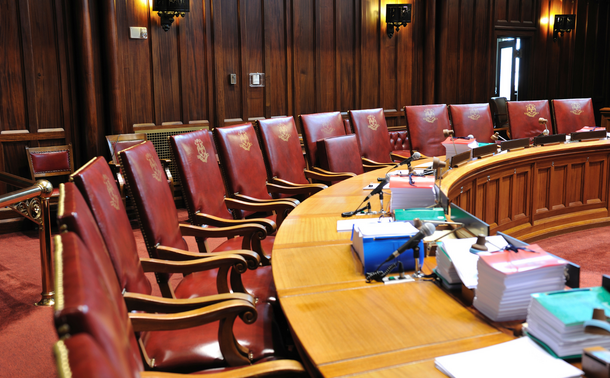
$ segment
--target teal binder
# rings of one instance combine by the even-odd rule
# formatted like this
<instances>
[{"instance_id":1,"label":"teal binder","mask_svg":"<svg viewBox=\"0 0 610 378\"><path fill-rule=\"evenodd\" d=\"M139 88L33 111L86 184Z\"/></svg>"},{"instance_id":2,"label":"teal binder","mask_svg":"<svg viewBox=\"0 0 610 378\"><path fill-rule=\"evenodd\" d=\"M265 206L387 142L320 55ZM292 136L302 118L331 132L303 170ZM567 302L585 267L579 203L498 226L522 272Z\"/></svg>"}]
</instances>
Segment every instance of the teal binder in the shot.
<instances>
[{"instance_id":1,"label":"teal binder","mask_svg":"<svg viewBox=\"0 0 610 378\"><path fill-rule=\"evenodd\" d=\"M418 218L423 221L446 221L445 214L443 208L411 208L409 209L396 209L394 212L396 222L397 221L411 221Z\"/></svg>"}]
</instances>

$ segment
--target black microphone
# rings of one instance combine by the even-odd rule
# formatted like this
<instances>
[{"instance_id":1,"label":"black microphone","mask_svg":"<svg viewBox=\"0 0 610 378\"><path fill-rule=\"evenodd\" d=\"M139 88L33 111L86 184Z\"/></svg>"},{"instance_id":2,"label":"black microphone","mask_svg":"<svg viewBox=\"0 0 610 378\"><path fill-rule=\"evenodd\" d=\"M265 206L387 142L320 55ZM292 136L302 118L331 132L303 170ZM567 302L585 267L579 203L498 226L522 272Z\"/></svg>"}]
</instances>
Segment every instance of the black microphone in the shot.
<instances>
[{"instance_id":1,"label":"black microphone","mask_svg":"<svg viewBox=\"0 0 610 378\"><path fill-rule=\"evenodd\" d=\"M397 257L405 251L409 249L412 249L418 246L419 242L425 237L430 236L435 232L436 227L431 223L424 223L421 228L419 232L412 237L406 242L402 245L385 260L381 265L386 263Z\"/></svg>"},{"instance_id":2,"label":"black microphone","mask_svg":"<svg viewBox=\"0 0 610 378\"><path fill-rule=\"evenodd\" d=\"M394 166L397 167L402 166L402 165L411 163L411 162L415 160L419 160L421 158L421 154L420 153L416 151L412 156L408 158L403 160Z\"/></svg>"},{"instance_id":3,"label":"black microphone","mask_svg":"<svg viewBox=\"0 0 610 378\"><path fill-rule=\"evenodd\" d=\"M387 177L381 181L376 188L371 191L363 201L364 202L368 200L373 196L378 194L382 192L384 186L388 183L389 179L389 177Z\"/></svg>"}]
</instances>

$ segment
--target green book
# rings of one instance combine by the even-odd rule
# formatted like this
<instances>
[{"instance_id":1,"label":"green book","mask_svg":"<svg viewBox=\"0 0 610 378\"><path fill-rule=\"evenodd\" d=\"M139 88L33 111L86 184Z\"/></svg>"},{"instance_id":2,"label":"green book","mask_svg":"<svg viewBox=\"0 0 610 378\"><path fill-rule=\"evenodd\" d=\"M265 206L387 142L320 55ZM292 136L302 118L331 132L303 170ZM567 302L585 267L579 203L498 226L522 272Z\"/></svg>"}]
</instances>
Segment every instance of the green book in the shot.
<instances>
[{"instance_id":1,"label":"green book","mask_svg":"<svg viewBox=\"0 0 610 378\"><path fill-rule=\"evenodd\" d=\"M604 308L607 316L610 314L610 293L602 287L591 287L593 288L578 289L554 292L532 294L533 299L537 301L566 327L581 325L587 320L591 319L594 308Z\"/></svg>"}]
</instances>

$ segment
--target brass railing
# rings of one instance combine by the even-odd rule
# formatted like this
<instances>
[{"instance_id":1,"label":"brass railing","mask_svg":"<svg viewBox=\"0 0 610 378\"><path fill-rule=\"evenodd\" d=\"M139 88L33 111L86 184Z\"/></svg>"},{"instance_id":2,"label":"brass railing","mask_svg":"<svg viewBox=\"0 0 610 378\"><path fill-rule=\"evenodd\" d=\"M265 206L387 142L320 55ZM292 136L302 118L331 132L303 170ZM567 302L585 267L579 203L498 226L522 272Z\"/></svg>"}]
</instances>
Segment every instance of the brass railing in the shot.
<instances>
[{"instance_id":1,"label":"brass railing","mask_svg":"<svg viewBox=\"0 0 610 378\"><path fill-rule=\"evenodd\" d=\"M42 287L41 300L35 304L41 306L50 306L54 304L54 291L51 246L51 231L49 205L49 201L53 188L50 182L46 180L41 180L35 181L27 179L4 172L0 172L0 181L18 187L23 188L0 196L0 208L8 207L39 225L40 252L42 277Z\"/></svg>"}]
</instances>

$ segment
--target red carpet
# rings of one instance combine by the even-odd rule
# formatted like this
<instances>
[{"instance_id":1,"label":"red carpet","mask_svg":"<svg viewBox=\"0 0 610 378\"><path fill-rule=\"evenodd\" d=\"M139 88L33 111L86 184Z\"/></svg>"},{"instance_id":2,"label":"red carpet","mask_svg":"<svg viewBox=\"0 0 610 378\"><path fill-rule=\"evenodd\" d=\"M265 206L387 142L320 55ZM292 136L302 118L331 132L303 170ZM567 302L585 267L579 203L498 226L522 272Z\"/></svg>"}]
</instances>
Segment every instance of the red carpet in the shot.
<instances>
[{"instance_id":1,"label":"red carpet","mask_svg":"<svg viewBox=\"0 0 610 378\"><path fill-rule=\"evenodd\" d=\"M57 377L52 351L52 345L57 339L52 320L52 309L47 307L36 307L32 305L40 299L41 286L38 232L31 231L0 236L0 377ZM602 274L610 274L610 234L610 226L554 237L537 243L546 250L567 259L581 266L581 287L600 286ZM134 232L138 243L138 251L141 257L147 256L141 233L137 228ZM186 238L191 251L197 251L196 243L193 238ZM180 211L182 222L186 217L186 211ZM149 274L150 281L155 283L153 275ZM179 281L182 277L176 276L173 282ZM159 295L158 287L154 284L155 292ZM211 246L221 242L217 240Z\"/></svg>"}]
</instances>

